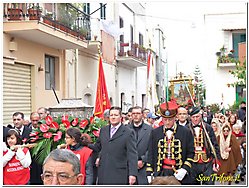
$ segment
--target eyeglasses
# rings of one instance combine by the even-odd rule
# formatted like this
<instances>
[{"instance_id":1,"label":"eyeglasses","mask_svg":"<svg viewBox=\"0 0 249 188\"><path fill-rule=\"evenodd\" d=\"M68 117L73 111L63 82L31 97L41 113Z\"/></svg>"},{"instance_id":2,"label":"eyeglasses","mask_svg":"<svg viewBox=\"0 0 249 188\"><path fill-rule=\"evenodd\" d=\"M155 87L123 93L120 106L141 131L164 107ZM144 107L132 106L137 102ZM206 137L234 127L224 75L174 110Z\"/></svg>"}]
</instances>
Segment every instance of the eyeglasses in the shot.
<instances>
[{"instance_id":1,"label":"eyeglasses","mask_svg":"<svg viewBox=\"0 0 249 188\"><path fill-rule=\"evenodd\" d=\"M56 177L59 182L65 182L71 178L75 176L77 176L77 174L76 174L72 176L65 174L59 174L53 175L49 173L44 173L46 174L41 174L41 176L42 180L48 182L52 182L53 178Z\"/></svg>"},{"instance_id":2,"label":"eyeglasses","mask_svg":"<svg viewBox=\"0 0 249 188\"><path fill-rule=\"evenodd\" d=\"M223 132L230 132L228 131L230 130L227 129L223 130Z\"/></svg>"}]
</instances>

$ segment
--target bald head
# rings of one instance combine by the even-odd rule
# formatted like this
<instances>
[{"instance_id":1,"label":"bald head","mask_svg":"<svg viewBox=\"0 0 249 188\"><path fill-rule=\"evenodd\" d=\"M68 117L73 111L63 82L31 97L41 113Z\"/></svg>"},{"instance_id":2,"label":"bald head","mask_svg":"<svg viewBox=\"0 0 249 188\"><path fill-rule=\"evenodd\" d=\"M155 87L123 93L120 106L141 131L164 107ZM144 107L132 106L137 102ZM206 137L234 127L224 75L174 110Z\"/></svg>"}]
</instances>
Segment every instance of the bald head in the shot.
<instances>
[{"instance_id":1,"label":"bald head","mask_svg":"<svg viewBox=\"0 0 249 188\"><path fill-rule=\"evenodd\" d=\"M38 123L40 119L40 115L36 112L32 112L30 115L30 117L31 123L33 128L37 128L38 127Z\"/></svg>"}]
</instances>

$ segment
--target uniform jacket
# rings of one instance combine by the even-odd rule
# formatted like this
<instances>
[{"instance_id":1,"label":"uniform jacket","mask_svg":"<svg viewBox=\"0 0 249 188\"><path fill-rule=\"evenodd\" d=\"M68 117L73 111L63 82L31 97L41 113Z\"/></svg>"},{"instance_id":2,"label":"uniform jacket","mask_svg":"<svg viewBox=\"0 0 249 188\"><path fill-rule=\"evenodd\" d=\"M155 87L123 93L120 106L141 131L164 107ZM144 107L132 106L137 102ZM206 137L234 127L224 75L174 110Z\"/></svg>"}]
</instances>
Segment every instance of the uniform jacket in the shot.
<instances>
[{"instance_id":1,"label":"uniform jacket","mask_svg":"<svg viewBox=\"0 0 249 188\"><path fill-rule=\"evenodd\" d=\"M188 128L175 124L176 128L175 127L176 131L174 135L174 139L176 140L180 140L180 149L176 148L175 146L174 152L175 156L178 156L179 151L180 153L182 162L182 166L176 165L176 170L180 168L184 168L185 169L189 172L191 167L193 156L194 158L194 141L193 136ZM154 172L154 176L156 176L160 175L161 171L163 170L162 167L163 159L160 160L160 164L158 164L158 146L159 140L164 139L164 126L162 126L155 129L153 129L150 138L150 140L148 152L148 170L152 171Z\"/></svg>"},{"instance_id":2,"label":"uniform jacket","mask_svg":"<svg viewBox=\"0 0 249 188\"><path fill-rule=\"evenodd\" d=\"M122 124L113 136L114 137L110 138L110 125L101 128L99 137L95 144L88 146L96 152L100 152L100 160L98 170L98 184L103 185L128 185L128 176L132 175L133 176L137 176L137 163L138 159L137 155L135 135L134 130L127 127Z\"/></svg>"},{"instance_id":3,"label":"uniform jacket","mask_svg":"<svg viewBox=\"0 0 249 188\"><path fill-rule=\"evenodd\" d=\"M203 124L205 127L212 143L216 153L217 158L219 159L221 158L220 155L220 151L219 146L217 142L217 140L212 127L208 124L203 122ZM204 139L204 146L206 149L206 153L208 158L212 157L213 159L215 158L214 154L213 154L209 143L205 133L204 134L204 130L203 129ZM190 130L191 130L192 134L193 136L194 134L194 132L193 127L191 123L191 122L187 125Z\"/></svg>"},{"instance_id":4,"label":"uniform jacket","mask_svg":"<svg viewBox=\"0 0 249 188\"><path fill-rule=\"evenodd\" d=\"M144 164L143 168L139 169L138 168L138 172L137 181L138 185L143 185L148 184L148 182L146 174L146 167L148 151L148 147L150 135L153 128L147 124L143 122L141 127L138 132L138 138L136 143L138 155L138 160L142 160L144 163ZM133 123L128 125L132 130L134 125L134 124Z\"/></svg>"}]
</instances>

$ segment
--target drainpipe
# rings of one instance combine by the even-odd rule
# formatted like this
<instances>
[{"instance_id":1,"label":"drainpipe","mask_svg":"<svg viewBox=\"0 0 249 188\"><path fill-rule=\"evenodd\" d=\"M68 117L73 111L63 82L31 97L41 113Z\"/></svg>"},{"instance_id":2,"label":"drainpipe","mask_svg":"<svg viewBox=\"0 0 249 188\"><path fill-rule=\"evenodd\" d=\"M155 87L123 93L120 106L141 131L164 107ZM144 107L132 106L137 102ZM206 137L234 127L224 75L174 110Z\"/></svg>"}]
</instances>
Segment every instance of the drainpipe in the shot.
<instances>
[{"instance_id":1,"label":"drainpipe","mask_svg":"<svg viewBox=\"0 0 249 188\"><path fill-rule=\"evenodd\" d=\"M74 76L75 80L75 98L78 98L77 93L78 85L77 87L78 81L78 70L77 72L78 68L78 49L75 49L74 52L74 59L75 65L74 63L75 73L75 78Z\"/></svg>"}]
</instances>

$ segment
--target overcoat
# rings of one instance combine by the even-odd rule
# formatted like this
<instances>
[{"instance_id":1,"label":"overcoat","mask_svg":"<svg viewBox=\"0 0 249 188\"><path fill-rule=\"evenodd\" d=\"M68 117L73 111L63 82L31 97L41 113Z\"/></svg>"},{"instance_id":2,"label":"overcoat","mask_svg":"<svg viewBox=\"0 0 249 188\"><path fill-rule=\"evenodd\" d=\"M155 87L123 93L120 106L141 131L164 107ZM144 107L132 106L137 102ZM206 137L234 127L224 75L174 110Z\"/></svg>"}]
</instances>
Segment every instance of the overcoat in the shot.
<instances>
[{"instance_id":1,"label":"overcoat","mask_svg":"<svg viewBox=\"0 0 249 188\"><path fill-rule=\"evenodd\" d=\"M130 175L137 176L137 162L138 160L136 147L135 132L131 129L121 124L121 125L114 135L110 139L110 129L111 125L106 126L101 128L99 137L94 145L90 146L95 152L100 152L99 156L100 158L98 170L98 184L103 185L128 185L129 183L128 178Z\"/></svg>"},{"instance_id":2,"label":"overcoat","mask_svg":"<svg viewBox=\"0 0 249 188\"><path fill-rule=\"evenodd\" d=\"M146 164L148 160L148 147L150 135L153 128L147 124L143 122L141 127L138 132L138 137L136 143L138 155L138 160L142 160L144 164L144 166L140 169L138 169L138 173L137 180L138 185L144 185L148 184L147 176L146 171ZM132 123L127 126L131 128L132 130L133 128L133 123Z\"/></svg>"}]
</instances>

